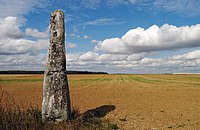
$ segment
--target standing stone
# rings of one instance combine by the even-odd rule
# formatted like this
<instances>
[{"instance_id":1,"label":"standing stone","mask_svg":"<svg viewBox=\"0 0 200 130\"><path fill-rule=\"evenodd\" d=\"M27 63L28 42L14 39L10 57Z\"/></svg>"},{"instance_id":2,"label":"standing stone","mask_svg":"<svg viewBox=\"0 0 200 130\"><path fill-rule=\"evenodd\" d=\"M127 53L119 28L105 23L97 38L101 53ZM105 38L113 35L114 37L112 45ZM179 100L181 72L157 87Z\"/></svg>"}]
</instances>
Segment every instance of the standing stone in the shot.
<instances>
[{"instance_id":1,"label":"standing stone","mask_svg":"<svg viewBox=\"0 0 200 130\"><path fill-rule=\"evenodd\" d=\"M52 13L51 12L50 25L50 32L51 34L50 39L50 43L48 53L48 61L46 65L46 69L44 75L43 93L42 114L43 121L50 120L57 121L61 121L65 120L70 119L71 114L70 103L70 98L69 93L68 82L66 72L66 66L65 45L65 40L64 19L64 14L61 10L57 10Z\"/></svg>"}]
</instances>

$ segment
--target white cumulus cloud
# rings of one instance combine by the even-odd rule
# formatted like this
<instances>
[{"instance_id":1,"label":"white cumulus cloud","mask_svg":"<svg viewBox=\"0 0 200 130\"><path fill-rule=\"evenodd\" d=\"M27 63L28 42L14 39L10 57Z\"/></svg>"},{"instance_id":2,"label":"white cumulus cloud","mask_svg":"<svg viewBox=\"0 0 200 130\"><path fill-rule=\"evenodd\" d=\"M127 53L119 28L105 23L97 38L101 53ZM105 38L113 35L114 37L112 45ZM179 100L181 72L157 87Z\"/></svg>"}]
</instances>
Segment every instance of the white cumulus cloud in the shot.
<instances>
[{"instance_id":1,"label":"white cumulus cloud","mask_svg":"<svg viewBox=\"0 0 200 130\"><path fill-rule=\"evenodd\" d=\"M169 50L176 49L184 48L199 47L200 45L200 24L195 25L191 26L185 26L177 27L172 25L164 24L163 26L159 27L156 25L154 25L146 29L139 27L138 28L129 30L125 35L120 38L114 38L106 39L98 43L98 44L95 49L97 51L102 51L108 53L124 53L126 54L146 52L157 51Z\"/></svg>"},{"instance_id":2,"label":"white cumulus cloud","mask_svg":"<svg viewBox=\"0 0 200 130\"><path fill-rule=\"evenodd\" d=\"M92 52L90 51L80 56L80 60L83 61L92 61L97 59L99 55L97 54L99 53Z\"/></svg>"},{"instance_id":3,"label":"white cumulus cloud","mask_svg":"<svg viewBox=\"0 0 200 130\"><path fill-rule=\"evenodd\" d=\"M200 59L200 50L196 50L185 54L177 55L172 57L173 60L185 60L183 59L187 60L191 60Z\"/></svg>"},{"instance_id":4,"label":"white cumulus cloud","mask_svg":"<svg viewBox=\"0 0 200 130\"><path fill-rule=\"evenodd\" d=\"M33 54L40 52L42 50L43 50L47 49L48 43L49 41L46 39L42 39L32 40L26 39L25 35L27 32L26 33L21 30L20 27L20 23L17 17L7 17L5 18L0 20L0 55L20 54L28 53ZM28 29L26 29L26 31L29 30L30 33L30 30ZM41 34L38 32L37 32L37 33ZM42 32L41 36L43 34ZM34 30L36 30L35 28Z\"/></svg>"},{"instance_id":5,"label":"white cumulus cloud","mask_svg":"<svg viewBox=\"0 0 200 130\"><path fill-rule=\"evenodd\" d=\"M103 40L105 41L100 41L95 48L96 51L102 51L108 53L126 53L126 47L123 41L119 38L112 38L108 39Z\"/></svg>"},{"instance_id":6,"label":"white cumulus cloud","mask_svg":"<svg viewBox=\"0 0 200 130\"><path fill-rule=\"evenodd\" d=\"M25 32L27 36L31 36L37 38L48 38L48 31L50 30L43 31L45 32L40 32L36 29L26 28Z\"/></svg>"},{"instance_id":7,"label":"white cumulus cloud","mask_svg":"<svg viewBox=\"0 0 200 130\"><path fill-rule=\"evenodd\" d=\"M27 53L36 54L42 50L46 50L48 47L48 40L41 40L33 41L25 39L7 39L5 40L0 40L0 55L4 55L17 54L22 54Z\"/></svg>"},{"instance_id":8,"label":"white cumulus cloud","mask_svg":"<svg viewBox=\"0 0 200 130\"><path fill-rule=\"evenodd\" d=\"M20 24L19 20L15 17L7 17L5 18L0 20L0 36L1 40L3 38L11 38L15 39L22 38L24 35L22 31L20 29Z\"/></svg>"},{"instance_id":9,"label":"white cumulus cloud","mask_svg":"<svg viewBox=\"0 0 200 130\"><path fill-rule=\"evenodd\" d=\"M0 70L44 70L45 68L45 64L47 55L45 54L29 55L31 54L20 54L16 55L0 55L1 62L0 63Z\"/></svg>"}]
</instances>

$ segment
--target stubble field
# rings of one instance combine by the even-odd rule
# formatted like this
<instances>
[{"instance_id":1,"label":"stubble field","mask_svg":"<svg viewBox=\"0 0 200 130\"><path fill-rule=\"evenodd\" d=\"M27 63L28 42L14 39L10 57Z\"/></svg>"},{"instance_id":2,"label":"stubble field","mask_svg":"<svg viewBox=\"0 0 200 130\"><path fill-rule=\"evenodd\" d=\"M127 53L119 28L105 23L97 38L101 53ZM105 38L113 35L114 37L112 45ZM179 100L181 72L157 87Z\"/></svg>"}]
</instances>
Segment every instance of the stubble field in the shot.
<instances>
[{"instance_id":1,"label":"stubble field","mask_svg":"<svg viewBox=\"0 0 200 130\"><path fill-rule=\"evenodd\" d=\"M118 125L120 129L131 130L133 129L140 130L150 129L155 130L165 129L190 130L200 130L200 75L68 75L70 89L71 103L73 107L79 108L80 112L83 113L89 110L100 109L105 113L102 117ZM0 94L4 93L3 97L8 103L11 99L22 108L26 109L29 105L41 108L42 100L43 75L0 75L0 81L1 89Z\"/></svg>"}]
</instances>

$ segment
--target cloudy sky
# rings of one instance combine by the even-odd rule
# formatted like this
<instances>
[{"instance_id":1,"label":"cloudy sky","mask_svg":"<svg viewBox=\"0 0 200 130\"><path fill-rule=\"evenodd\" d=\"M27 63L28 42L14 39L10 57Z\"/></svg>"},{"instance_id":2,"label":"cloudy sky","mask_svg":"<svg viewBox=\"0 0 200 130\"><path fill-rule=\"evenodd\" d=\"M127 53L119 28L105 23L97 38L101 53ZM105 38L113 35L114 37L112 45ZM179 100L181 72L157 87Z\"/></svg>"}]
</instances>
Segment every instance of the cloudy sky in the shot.
<instances>
[{"instance_id":1,"label":"cloudy sky","mask_svg":"<svg viewBox=\"0 0 200 130\"><path fill-rule=\"evenodd\" d=\"M49 41L49 25L50 13L57 9L63 10L65 14L66 35L67 70L105 71L111 73L200 73L200 0L109 0L22 0L0 0L0 70L44 70L45 66Z\"/></svg>"}]
</instances>

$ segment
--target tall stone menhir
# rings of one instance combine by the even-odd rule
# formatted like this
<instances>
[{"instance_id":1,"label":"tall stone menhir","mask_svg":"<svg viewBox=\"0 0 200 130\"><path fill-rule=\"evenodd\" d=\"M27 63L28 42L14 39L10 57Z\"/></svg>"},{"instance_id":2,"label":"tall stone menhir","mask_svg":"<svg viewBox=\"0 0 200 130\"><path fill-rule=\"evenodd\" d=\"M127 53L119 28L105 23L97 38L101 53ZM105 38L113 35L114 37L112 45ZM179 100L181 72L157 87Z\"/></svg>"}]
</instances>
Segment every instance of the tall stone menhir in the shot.
<instances>
[{"instance_id":1,"label":"tall stone menhir","mask_svg":"<svg viewBox=\"0 0 200 130\"><path fill-rule=\"evenodd\" d=\"M69 93L68 82L66 72L66 66L65 45L65 39L64 18L64 14L61 10L57 10L52 13L51 12L50 25L50 32L51 34L50 39L50 43L48 53L48 61L46 65L46 69L44 75L43 97L42 110L42 115L43 121L50 120L57 121L61 121L65 120L70 119L71 114L70 103L70 98Z\"/></svg>"}]
</instances>

